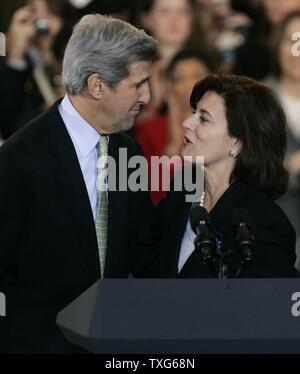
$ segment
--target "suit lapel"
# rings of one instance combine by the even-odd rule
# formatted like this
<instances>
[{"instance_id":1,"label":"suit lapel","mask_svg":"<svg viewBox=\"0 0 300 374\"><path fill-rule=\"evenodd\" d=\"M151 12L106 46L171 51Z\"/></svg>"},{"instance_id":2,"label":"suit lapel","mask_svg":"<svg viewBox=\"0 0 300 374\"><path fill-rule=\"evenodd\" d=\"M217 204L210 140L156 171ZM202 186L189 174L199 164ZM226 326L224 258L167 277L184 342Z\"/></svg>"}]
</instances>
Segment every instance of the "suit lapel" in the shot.
<instances>
[{"instance_id":1,"label":"suit lapel","mask_svg":"<svg viewBox=\"0 0 300 374\"><path fill-rule=\"evenodd\" d=\"M242 184L238 183L233 183L224 193L213 208L210 213L211 220L215 223L220 224L226 224L230 223L230 217L232 210L242 204L242 203L245 198L246 192L246 188Z\"/></svg>"},{"instance_id":2,"label":"suit lapel","mask_svg":"<svg viewBox=\"0 0 300 374\"><path fill-rule=\"evenodd\" d=\"M56 182L65 202L79 239L80 245L92 282L96 282L100 274L100 268L98 250L95 227L92 210L90 204L89 198L80 166L72 141L61 118L56 104L49 112L50 116L51 130L49 141L49 146L53 156L53 172Z\"/></svg>"}]
</instances>

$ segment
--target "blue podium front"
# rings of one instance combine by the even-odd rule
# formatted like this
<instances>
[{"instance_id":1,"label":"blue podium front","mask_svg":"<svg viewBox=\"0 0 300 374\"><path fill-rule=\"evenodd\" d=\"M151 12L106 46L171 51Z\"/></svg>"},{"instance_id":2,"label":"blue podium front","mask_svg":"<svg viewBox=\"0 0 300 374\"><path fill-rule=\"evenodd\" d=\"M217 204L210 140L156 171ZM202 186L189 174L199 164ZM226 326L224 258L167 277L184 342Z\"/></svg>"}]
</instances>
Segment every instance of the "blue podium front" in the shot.
<instances>
[{"instance_id":1,"label":"blue podium front","mask_svg":"<svg viewBox=\"0 0 300 374\"><path fill-rule=\"evenodd\" d=\"M137 354L141 353L162 354L300 354L300 279L229 279L225 280L209 279L169 279L162 280L104 279L97 282L73 302L58 314L57 322L67 339L95 353L116 354Z\"/></svg>"}]
</instances>

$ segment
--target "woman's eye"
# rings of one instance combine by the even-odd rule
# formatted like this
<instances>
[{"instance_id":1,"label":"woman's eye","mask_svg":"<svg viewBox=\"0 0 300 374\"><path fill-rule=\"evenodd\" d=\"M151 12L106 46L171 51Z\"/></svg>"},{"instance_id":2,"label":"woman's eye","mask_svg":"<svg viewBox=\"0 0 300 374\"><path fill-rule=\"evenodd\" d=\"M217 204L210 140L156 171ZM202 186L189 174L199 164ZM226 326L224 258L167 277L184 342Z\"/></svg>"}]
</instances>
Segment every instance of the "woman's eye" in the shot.
<instances>
[{"instance_id":1,"label":"woman's eye","mask_svg":"<svg viewBox=\"0 0 300 374\"><path fill-rule=\"evenodd\" d=\"M207 119L206 119L202 116L200 116L201 123L202 122L208 122Z\"/></svg>"}]
</instances>

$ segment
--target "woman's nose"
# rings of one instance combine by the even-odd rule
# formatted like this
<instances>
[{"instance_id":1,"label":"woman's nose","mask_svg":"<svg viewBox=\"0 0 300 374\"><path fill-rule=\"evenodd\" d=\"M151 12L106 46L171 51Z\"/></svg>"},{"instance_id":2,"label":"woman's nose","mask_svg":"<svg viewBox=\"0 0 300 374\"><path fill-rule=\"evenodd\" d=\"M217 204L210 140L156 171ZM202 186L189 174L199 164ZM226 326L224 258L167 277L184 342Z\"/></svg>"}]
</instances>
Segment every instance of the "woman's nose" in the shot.
<instances>
[{"instance_id":1,"label":"woman's nose","mask_svg":"<svg viewBox=\"0 0 300 374\"><path fill-rule=\"evenodd\" d=\"M187 130L194 131L195 125L195 120L194 115L189 117L184 121L182 126L184 130Z\"/></svg>"}]
</instances>

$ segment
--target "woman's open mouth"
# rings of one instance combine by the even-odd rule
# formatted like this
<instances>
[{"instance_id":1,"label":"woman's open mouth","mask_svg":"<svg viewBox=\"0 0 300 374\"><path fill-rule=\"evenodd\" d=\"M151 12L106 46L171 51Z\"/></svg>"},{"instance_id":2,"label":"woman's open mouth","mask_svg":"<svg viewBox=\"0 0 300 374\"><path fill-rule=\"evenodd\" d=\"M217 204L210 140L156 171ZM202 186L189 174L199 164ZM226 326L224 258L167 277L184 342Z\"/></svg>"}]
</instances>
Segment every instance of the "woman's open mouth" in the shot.
<instances>
[{"instance_id":1,"label":"woman's open mouth","mask_svg":"<svg viewBox=\"0 0 300 374\"><path fill-rule=\"evenodd\" d=\"M184 139L184 144L192 144L192 143L189 139L189 138L185 136Z\"/></svg>"}]
</instances>

